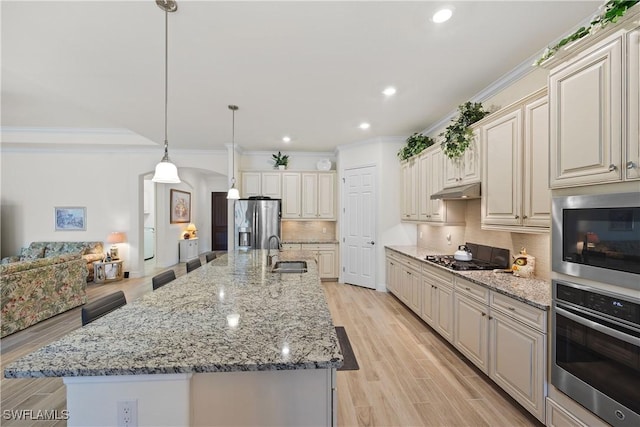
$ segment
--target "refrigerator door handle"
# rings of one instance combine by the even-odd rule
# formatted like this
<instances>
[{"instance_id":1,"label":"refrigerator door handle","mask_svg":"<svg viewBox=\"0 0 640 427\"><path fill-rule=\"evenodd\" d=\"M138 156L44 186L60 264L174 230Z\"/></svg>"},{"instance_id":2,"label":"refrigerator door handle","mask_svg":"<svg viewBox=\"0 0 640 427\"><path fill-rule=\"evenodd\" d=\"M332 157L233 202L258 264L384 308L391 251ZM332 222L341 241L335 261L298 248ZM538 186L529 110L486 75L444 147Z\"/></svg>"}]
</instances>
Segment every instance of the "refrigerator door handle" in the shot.
<instances>
[{"instance_id":1,"label":"refrigerator door handle","mask_svg":"<svg viewBox=\"0 0 640 427\"><path fill-rule=\"evenodd\" d=\"M258 237L260 234L260 230L258 218L258 213L257 204L253 204L253 210L252 214L254 227L254 232L252 238L252 249L256 249L258 245Z\"/></svg>"}]
</instances>

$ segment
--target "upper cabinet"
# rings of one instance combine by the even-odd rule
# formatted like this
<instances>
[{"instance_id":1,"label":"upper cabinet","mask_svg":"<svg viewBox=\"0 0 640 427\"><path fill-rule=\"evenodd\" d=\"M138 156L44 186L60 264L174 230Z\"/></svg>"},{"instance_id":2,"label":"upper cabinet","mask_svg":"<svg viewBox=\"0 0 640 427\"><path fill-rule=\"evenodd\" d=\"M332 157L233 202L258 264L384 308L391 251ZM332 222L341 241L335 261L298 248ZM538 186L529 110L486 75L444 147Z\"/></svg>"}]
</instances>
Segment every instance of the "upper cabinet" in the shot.
<instances>
[{"instance_id":1,"label":"upper cabinet","mask_svg":"<svg viewBox=\"0 0 640 427\"><path fill-rule=\"evenodd\" d=\"M627 53L627 65L628 69L627 78L627 137L625 162L624 167L626 180L631 180L640 179L640 25L626 35Z\"/></svg>"},{"instance_id":2,"label":"upper cabinet","mask_svg":"<svg viewBox=\"0 0 640 427\"><path fill-rule=\"evenodd\" d=\"M401 164L401 220L418 220L418 205L419 185L418 181L419 177L419 161L415 158L411 158Z\"/></svg>"},{"instance_id":3,"label":"upper cabinet","mask_svg":"<svg viewBox=\"0 0 640 427\"><path fill-rule=\"evenodd\" d=\"M246 171L241 173L242 187L241 185L243 198L246 198L254 196L267 196L273 198L282 198L281 172L252 172Z\"/></svg>"},{"instance_id":4,"label":"upper cabinet","mask_svg":"<svg viewBox=\"0 0 640 427\"><path fill-rule=\"evenodd\" d=\"M267 172L251 171L245 171L241 173L243 198L255 196L265 196L282 199L282 219L299 219L304 220L313 219L336 220L336 202L335 197L336 175L335 171L323 172L307 172L271 171Z\"/></svg>"},{"instance_id":5,"label":"upper cabinet","mask_svg":"<svg viewBox=\"0 0 640 427\"><path fill-rule=\"evenodd\" d=\"M450 159L444 155L444 181L443 188L452 187L480 182L481 180L481 149L480 138L481 134L480 129L474 129L473 135L474 135L473 141L461 157L457 159Z\"/></svg>"},{"instance_id":6,"label":"upper cabinet","mask_svg":"<svg viewBox=\"0 0 640 427\"><path fill-rule=\"evenodd\" d=\"M483 162L482 175L482 228L522 232L547 232L549 227L551 194L548 185L548 105L545 88L493 114L481 125Z\"/></svg>"},{"instance_id":7,"label":"upper cabinet","mask_svg":"<svg viewBox=\"0 0 640 427\"><path fill-rule=\"evenodd\" d=\"M335 219L335 187L336 175L332 172L323 173L307 172L301 174L302 188L301 198L302 206L302 218L309 219Z\"/></svg>"},{"instance_id":8,"label":"upper cabinet","mask_svg":"<svg viewBox=\"0 0 640 427\"><path fill-rule=\"evenodd\" d=\"M418 221L438 224L457 225L464 224L466 206L463 201L456 201L432 200L431 195L443 189L443 177L444 155L439 145L435 145L426 149L419 155L406 161L401 164L401 176L402 180L401 195L402 204L401 217L402 221Z\"/></svg>"},{"instance_id":9,"label":"upper cabinet","mask_svg":"<svg viewBox=\"0 0 640 427\"><path fill-rule=\"evenodd\" d=\"M549 84L550 131L550 188L569 187L640 179L638 164L640 160L640 135L639 113L640 95L639 34L638 19L640 12L639 8L633 8L615 25L611 25L573 44L543 64L550 69Z\"/></svg>"}]
</instances>

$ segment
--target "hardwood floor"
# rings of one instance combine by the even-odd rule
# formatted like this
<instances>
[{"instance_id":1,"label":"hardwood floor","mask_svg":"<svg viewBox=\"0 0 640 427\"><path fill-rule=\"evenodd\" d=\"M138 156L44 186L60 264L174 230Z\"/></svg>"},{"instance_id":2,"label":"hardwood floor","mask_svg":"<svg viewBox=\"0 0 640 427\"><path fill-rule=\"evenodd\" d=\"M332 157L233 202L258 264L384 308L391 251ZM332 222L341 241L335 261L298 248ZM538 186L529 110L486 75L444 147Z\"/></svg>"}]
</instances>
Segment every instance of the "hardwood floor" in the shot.
<instances>
[{"instance_id":1,"label":"hardwood floor","mask_svg":"<svg viewBox=\"0 0 640 427\"><path fill-rule=\"evenodd\" d=\"M541 426L538 422L468 362L455 350L391 295L335 282L322 282L335 325L345 327L360 366L359 371L341 371L337 373L338 389L338 425L350 426ZM65 420L9 420L4 417L7 410L61 411L67 407L65 387L60 378L27 379L2 379L0 381L2 418L0 422L1 426L66 426ZM0 340L1 364L2 370L10 362L80 327L80 308L76 308ZM124 290L128 302L152 290L150 277L165 269L156 269L143 278L130 279L110 284L87 286L90 301L117 290ZM185 263L173 267L177 276L185 274Z\"/></svg>"},{"instance_id":2,"label":"hardwood floor","mask_svg":"<svg viewBox=\"0 0 640 427\"><path fill-rule=\"evenodd\" d=\"M352 426L536 426L542 425L468 361L456 350L390 294L326 281L323 285L335 325L345 327L360 367L359 371L341 371L337 373L338 389L338 424Z\"/></svg>"}]
</instances>

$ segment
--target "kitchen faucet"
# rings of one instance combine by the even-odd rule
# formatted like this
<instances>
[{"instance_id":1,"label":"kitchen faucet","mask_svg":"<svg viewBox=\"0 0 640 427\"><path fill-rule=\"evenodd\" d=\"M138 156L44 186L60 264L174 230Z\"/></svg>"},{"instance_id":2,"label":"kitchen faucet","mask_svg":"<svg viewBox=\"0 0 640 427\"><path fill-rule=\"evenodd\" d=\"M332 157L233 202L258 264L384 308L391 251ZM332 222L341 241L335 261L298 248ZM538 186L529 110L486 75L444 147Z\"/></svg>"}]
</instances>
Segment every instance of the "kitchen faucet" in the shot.
<instances>
[{"instance_id":1,"label":"kitchen faucet","mask_svg":"<svg viewBox=\"0 0 640 427\"><path fill-rule=\"evenodd\" d=\"M268 240L267 266L268 264L268 266L272 265L273 261L273 256L274 258L277 254L272 255L270 254L271 248L271 242L272 238L275 238L278 246L278 251L282 251L282 246L280 238L276 235L271 235Z\"/></svg>"}]
</instances>

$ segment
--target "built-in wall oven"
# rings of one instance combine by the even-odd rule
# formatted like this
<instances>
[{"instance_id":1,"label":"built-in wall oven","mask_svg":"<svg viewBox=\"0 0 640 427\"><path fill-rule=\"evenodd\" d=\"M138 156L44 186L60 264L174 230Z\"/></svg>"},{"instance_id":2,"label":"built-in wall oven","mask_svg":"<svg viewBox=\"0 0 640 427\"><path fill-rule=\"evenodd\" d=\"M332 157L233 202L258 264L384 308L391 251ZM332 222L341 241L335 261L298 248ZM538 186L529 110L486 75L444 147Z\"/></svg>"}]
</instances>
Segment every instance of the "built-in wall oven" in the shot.
<instances>
[{"instance_id":1,"label":"built-in wall oven","mask_svg":"<svg viewBox=\"0 0 640 427\"><path fill-rule=\"evenodd\" d=\"M552 385L613 426L640 426L640 192L554 197L552 204L552 234L551 239L553 279L551 379Z\"/></svg>"},{"instance_id":2,"label":"built-in wall oven","mask_svg":"<svg viewBox=\"0 0 640 427\"><path fill-rule=\"evenodd\" d=\"M553 385L609 423L616 426L640 426L640 299L619 295L582 285L554 280L553 285L554 301L553 305L552 380Z\"/></svg>"}]
</instances>

